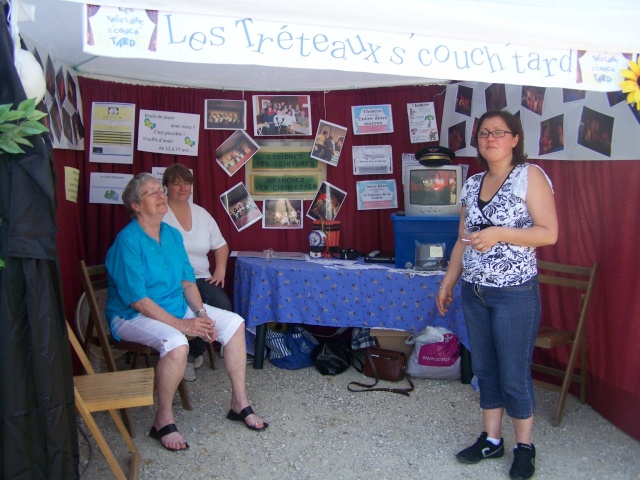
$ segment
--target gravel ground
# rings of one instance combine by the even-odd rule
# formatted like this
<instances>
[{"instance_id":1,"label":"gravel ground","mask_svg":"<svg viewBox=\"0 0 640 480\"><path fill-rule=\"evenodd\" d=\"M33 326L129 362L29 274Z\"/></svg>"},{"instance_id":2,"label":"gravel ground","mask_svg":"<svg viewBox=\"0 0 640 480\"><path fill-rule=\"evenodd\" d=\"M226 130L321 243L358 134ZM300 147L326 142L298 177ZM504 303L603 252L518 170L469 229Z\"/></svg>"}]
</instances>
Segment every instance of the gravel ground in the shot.
<instances>
[{"instance_id":1,"label":"gravel ground","mask_svg":"<svg viewBox=\"0 0 640 480\"><path fill-rule=\"evenodd\" d=\"M225 419L230 397L230 384L221 359L217 359L218 370L208 369L208 359L197 372L199 379L189 384L194 411L182 410L177 394L174 403L177 425L191 446L190 451L174 453L165 450L147 434L153 420L154 407L133 409L137 445L142 457L139 479L391 479L492 479L508 478L514 439L509 419L504 421L505 457L470 466L456 463L455 453L475 441L482 428L477 392L460 382L417 379L410 397L385 392L351 393L346 388L349 381L370 381L352 368L337 377L323 377L313 367L292 372L280 369L266 361L263 370L246 369L249 394L255 410L271 424L265 432L257 433ZM570 395L562 424L555 428L550 425L558 394L541 389L537 390L538 412L532 438L537 450L536 479L640 479L640 442L619 430L587 405L582 405ZM92 454L86 441L80 437L82 479L112 479L108 465L91 438ZM127 472L129 455L108 414L100 413L95 416L107 439Z\"/></svg>"}]
</instances>

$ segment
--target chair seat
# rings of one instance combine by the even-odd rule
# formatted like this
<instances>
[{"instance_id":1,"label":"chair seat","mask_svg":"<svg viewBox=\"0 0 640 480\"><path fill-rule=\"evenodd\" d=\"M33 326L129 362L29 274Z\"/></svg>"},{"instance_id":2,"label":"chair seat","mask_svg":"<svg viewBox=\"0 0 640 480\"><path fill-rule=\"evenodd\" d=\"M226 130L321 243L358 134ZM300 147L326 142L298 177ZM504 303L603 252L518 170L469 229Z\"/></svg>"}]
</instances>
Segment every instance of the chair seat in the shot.
<instances>
[{"instance_id":1,"label":"chair seat","mask_svg":"<svg viewBox=\"0 0 640 480\"><path fill-rule=\"evenodd\" d=\"M139 369L78 376L74 376L74 384L86 404L89 411L93 412L116 409L129 408L140 406L149 406L154 404L153 392L154 384L154 368Z\"/></svg>"},{"instance_id":2,"label":"chair seat","mask_svg":"<svg viewBox=\"0 0 640 480\"><path fill-rule=\"evenodd\" d=\"M535 345L537 347L549 349L553 348L572 342L575 334L575 332L566 330L562 330L541 326L536 338Z\"/></svg>"}]
</instances>

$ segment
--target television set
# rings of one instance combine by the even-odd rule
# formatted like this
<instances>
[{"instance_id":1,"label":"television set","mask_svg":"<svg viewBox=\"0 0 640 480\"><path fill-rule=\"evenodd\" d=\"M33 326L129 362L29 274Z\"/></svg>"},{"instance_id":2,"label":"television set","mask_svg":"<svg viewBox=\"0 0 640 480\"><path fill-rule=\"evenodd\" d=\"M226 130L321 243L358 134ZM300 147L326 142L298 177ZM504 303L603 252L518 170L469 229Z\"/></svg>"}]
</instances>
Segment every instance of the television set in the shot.
<instances>
[{"instance_id":1,"label":"television set","mask_svg":"<svg viewBox=\"0 0 640 480\"><path fill-rule=\"evenodd\" d=\"M406 216L444 216L459 215L461 210L460 201L460 192L464 182L462 165L425 166L421 165L410 165L405 167L404 178L404 210Z\"/></svg>"}]
</instances>

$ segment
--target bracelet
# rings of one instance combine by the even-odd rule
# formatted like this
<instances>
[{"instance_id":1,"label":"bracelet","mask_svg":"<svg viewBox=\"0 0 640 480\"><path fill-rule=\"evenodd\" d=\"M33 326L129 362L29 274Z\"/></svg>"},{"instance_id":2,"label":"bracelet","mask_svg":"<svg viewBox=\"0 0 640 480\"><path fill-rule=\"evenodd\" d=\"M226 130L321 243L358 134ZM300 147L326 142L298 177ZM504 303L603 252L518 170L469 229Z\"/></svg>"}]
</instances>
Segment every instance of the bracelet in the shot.
<instances>
[{"instance_id":1,"label":"bracelet","mask_svg":"<svg viewBox=\"0 0 640 480\"><path fill-rule=\"evenodd\" d=\"M206 313L206 310L204 309L200 309L196 311L195 314L196 317L199 317L201 313Z\"/></svg>"}]
</instances>

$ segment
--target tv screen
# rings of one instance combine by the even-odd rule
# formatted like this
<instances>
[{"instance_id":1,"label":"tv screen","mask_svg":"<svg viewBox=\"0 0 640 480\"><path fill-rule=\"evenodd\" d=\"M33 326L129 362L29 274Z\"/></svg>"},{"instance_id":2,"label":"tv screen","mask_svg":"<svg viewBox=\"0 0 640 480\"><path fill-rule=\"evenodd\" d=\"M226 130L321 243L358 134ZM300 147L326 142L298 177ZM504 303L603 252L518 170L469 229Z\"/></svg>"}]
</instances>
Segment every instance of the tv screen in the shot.
<instances>
[{"instance_id":1,"label":"tv screen","mask_svg":"<svg viewBox=\"0 0 640 480\"><path fill-rule=\"evenodd\" d=\"M446 171L434 169L428 170L412 170L410 177L410 203L417 205L452 205L456 203L457 183L455 171Z\"/></svg>"},{"instance_id":2,"label":"tv screen","mask_svg":"<svg viewBox=\"0 0 640 480\"><path fill-rule=\"evenodd\" d=\"M405 199L405 214L412 216L451 215L460 214L459 195L462 184L462 173L461 166L448 165L439 167L409 166L405 172L405 183L404 187Z\"/></svg>"}]
</instances>

